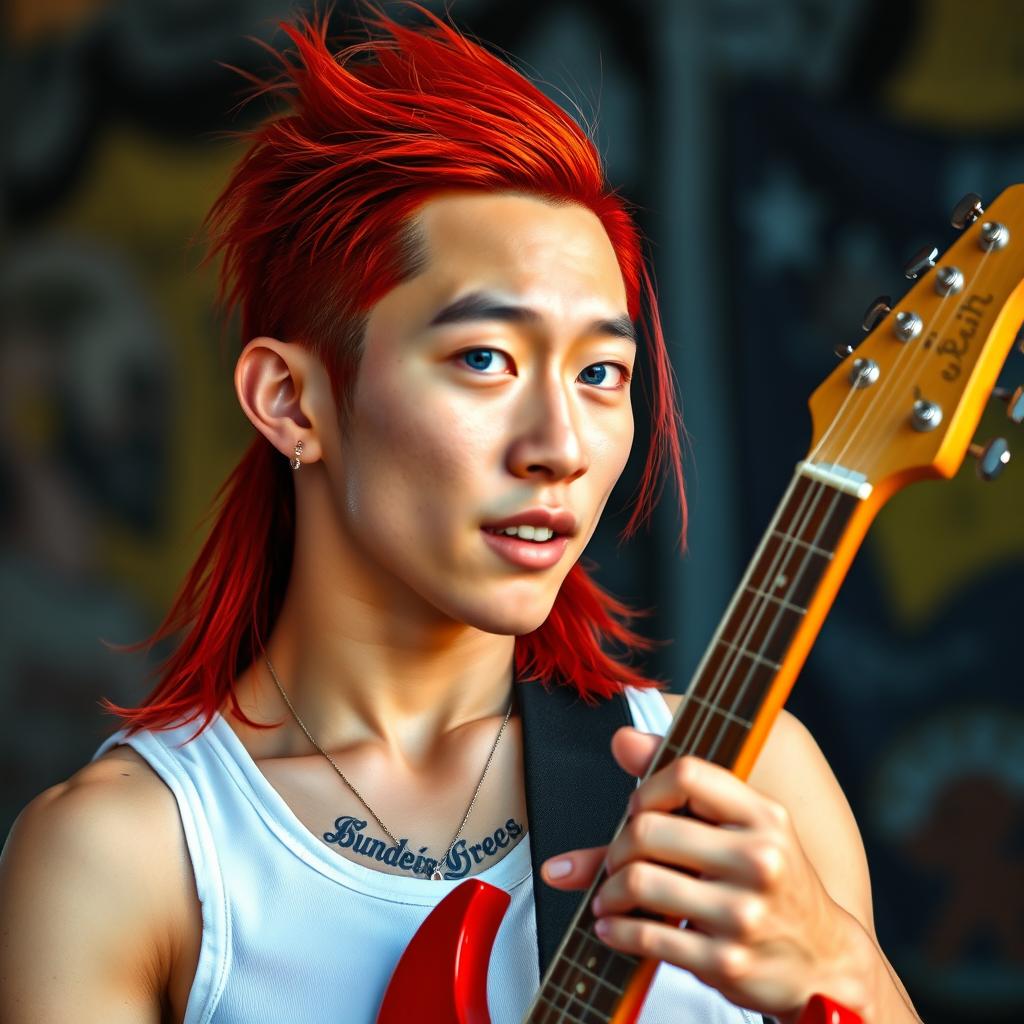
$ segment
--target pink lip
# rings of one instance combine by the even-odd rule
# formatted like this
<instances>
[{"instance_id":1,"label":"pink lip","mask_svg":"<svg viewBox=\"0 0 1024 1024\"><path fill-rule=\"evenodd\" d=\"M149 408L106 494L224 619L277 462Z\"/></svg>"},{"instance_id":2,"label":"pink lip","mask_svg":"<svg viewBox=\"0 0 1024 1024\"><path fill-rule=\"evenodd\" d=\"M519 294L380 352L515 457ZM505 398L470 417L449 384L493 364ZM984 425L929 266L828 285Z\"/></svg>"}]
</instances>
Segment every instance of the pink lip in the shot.
<instances>
[{"instance_id":1,"label":"pink lip","mask_svg":"<svg viewBox=\"0 0 1024 1024\"><path fill-rule=\"evenodd\" d=\"M547 527L559 535L574 535L576 531L576 519L572 512L565 509L554 509L542 506L528 509L511 515L499 520L485 523L484 528L500 530L510 526L527 525L538 527Z\"/></svg>"},{"instance_id":2,"label":"pink lip","mask_svg":"<svg viewBox=\"0 0 1024 1024\"><path fill-rule=\"evenodd\" d=\"M505 534L490 533L486 528L481 531L487 544L498 554L511 563L524 568L535 569L544 569L555 565L565 552L569 538L565 536L555 536L544 542L529 541ZM520 518L507 525L535 525Z\"/></svg>"}]
</instances>

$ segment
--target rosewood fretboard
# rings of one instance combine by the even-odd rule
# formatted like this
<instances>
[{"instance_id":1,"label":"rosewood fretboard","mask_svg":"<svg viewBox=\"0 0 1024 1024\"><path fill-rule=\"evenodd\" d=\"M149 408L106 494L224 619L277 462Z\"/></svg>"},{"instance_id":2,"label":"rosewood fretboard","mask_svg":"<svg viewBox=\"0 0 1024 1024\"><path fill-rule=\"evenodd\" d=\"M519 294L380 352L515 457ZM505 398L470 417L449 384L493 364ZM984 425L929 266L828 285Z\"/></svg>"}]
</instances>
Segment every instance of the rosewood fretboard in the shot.
<instances>
[{"instance_id":1,"label":"rosewood fretboard","mask_svg":"<svg viewBox=\"0 0 1024 1024\"><path fill-rule=\"evenodd\" d=\"M797 471L689 687L685 698L647 774L651 774L679 756L693 754L733 769L756 724L764 728L766 698L772 690L796 634L821 587L822 580L860 502L852 487L841 489ZM602 871L595 880L541 984L540 991L525 1020L530 1024L598 1024L629 1019L629 1007L642 999L647 985L637 985L637 974L653 965L611 950L594 936L590 901L606 877Z\"/></svg>"}]
</instances>

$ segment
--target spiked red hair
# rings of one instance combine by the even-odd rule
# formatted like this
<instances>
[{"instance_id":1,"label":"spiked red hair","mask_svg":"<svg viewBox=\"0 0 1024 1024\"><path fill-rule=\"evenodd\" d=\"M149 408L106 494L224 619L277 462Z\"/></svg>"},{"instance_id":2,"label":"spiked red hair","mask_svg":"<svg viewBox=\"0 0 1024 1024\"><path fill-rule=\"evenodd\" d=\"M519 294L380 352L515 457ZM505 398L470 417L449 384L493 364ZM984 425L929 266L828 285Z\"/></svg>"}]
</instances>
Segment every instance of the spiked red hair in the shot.
<instances>
[{"instance_id":1,"label":"spiked red hair","mask_svg":"<svg viewBox=\"0 0 1024 1024\"><path fill-rule=\"evenodd\" d=\"M328 47L326 18L282 26L298 52L272 52L284 70L270 82L247 75L259 93L283 93L291 99L290 111L243 135L251 144L207 218L213 240L211 255L222 254L221 299L241 314L242 339L267 334L300 341L321 356L340 407L346 405L358 366L362 329L368 309L410 272L408 227L419 206L444 189L519 192L584 206L599 216L616 253L625 284L629 316L640 323L642 356L648 365L651 442L634 506L622 536L629 537L648 516L666 475L674 478L685 524L677 401L654 294L637 231L621 199L607 187L597 149L578 124L515 69L419 6L427 26L406 28L378 12L368 21L370 36L333 56ZM256 437L214 500L221 502L210 534L164 622L147 641L120 649L148 647L183 630L184 639L160 669L161 681L140 708L123 708L104 700L102 707L126 720L128 732L202 718L200 732L228 697L237 716L254 726L235 701L233 681L263 647L280 609L293 551L294 491L287 462L262 435ZM634 612L597 586L580 564L571 569L544 625L515 642L515 668L520 678L556 679L574 686L586 700L609 696L625 685L657 685L604 648L610 642L635 652L652 644L626 625Z\"/></svg>"}]
</instances>

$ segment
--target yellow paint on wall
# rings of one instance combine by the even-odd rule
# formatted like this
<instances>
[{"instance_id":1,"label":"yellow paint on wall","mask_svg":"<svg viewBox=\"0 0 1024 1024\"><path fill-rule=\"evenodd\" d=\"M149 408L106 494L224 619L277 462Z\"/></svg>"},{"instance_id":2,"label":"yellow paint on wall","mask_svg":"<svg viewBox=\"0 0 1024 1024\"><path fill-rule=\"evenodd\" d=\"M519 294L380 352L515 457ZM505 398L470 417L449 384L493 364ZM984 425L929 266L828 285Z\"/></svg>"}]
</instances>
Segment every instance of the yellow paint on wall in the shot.
<instances>
[{"instance_id":1,"label":"yellow paint on wall","mask_svg":"<svg viewBox=\"0 0 1024 1024\"><path fill-rule=\"evenodd\" d=\"M222 359L221 348L238 351L238 338L221 341L219 324L214 316L216 266L198 267L205 249L189 242L199 234L202 219L241 153L238 143L210 142L183 144L159 139L113 123L99 140L77 188L45 225L50 232L70 234L111 250L130 267L166 333L171 371L168 478L164 483L163 533L148 538L111 519L101 525L101 563L161 618L203 542L207 528L199 523L221 483L236 463L253 430L238 407L232 383L233 359Z\"/></svg>"},{"instance_id":2,"label":"yellow paint on wall","mask_svg":"<svg viewBox=\"0 0 1024 1024\"><path fill-rule=\"evenodd\" d=\"M883 596L895 621L907 629L925 628L958 593L986 574L1002 566L1017 565L1024 579L1024 445L1024 431L1007 420L1003 403L994 400L988 407L977 432L977 439L1005 436L1016 455L996 481L984 482L976 477L975 460L969 455L954 480L919 482L901 491L883 508L869 534L865 555L874 559L885 586Z\"/></svg>"},{"instance_id":3,"label":"yellow paint on wall","mask_svg":"<svg viewBox=\"0 0 1024 1024\"><path fill-rule=\"evenodd\" d=\"M1024 118L1024 61L1022 57L1021 25L1024 6L1015 0L932 0L920 6L908 46L890 75L882 94L889 112L926 126L968 132L1019 126Z\"/></svg>"}]
</instances>

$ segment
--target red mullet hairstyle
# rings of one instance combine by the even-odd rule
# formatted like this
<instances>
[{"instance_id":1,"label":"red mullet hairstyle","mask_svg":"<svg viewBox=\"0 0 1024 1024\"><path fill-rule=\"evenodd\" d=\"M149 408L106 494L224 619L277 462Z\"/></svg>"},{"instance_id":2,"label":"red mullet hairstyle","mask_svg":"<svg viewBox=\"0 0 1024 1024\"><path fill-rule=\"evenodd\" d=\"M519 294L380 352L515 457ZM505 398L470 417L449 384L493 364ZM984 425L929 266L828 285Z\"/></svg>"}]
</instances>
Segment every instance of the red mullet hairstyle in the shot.
<instances>
[{"instance_id":1,"label":"red mullet hairstyle","mask_svg":"<svg viewBox=\"0 0 1024 1024\"><path fill-rule=\"evenodd\" d=\"M298 52L270 51L284 70L270 82L242 72L256 87L254 94L283 93L291 100L289 111L240 136L251 144L206 219L213 240L209 258L222 254L220 302L241 315L242 340L265 334L301 342L322 359L340 409L346 408L359 362L361 335L368 309L414 270L412 219L425 201L445 190L526 193L551 202L579 204L597 214L609 236L624 278L630 317L641 325L641 349L651 374L646 390L651 414L651 443L631 515L622 535L626 539L648 518L667 474L676 484L686 536L680 441L681 422L652 281L645 266L639 234L623 202L606 184L599 154L583 128L511 66L420 6L412 4L430 23L414 29L400 25L377 10L366 24L380 31L334 55L327 46L327 17L282 26ZM289 461L259 434L216 495L212 530L163 623L149 640L116 648L136 651L183 631L181 644L159 669L160 682L140 708L122 708L105 699L100 706L124 720L127 733L203 718L198 735L229 696L235 715L253 727L235 699L233 681L264 647L281 607L293 555L294 488ZM605 650L610 643L635 653L653 645L626 625L636 613L601 589L578 563L571 569L543 626L515 640L516 677L557 680L574 686L586 701L608 697L625 686L660 686Z\"/></svg>"}]
</instances>

